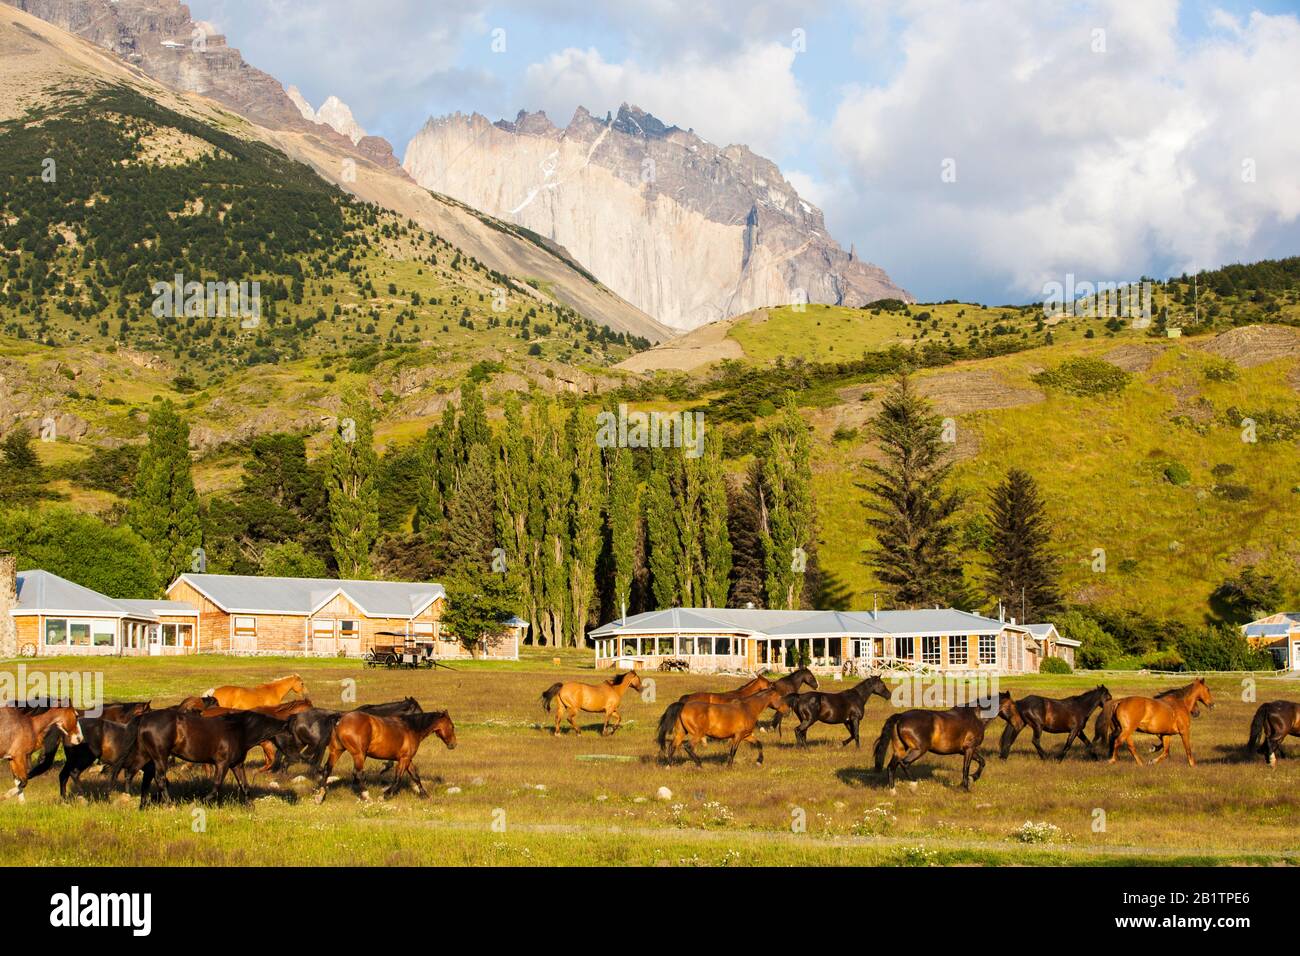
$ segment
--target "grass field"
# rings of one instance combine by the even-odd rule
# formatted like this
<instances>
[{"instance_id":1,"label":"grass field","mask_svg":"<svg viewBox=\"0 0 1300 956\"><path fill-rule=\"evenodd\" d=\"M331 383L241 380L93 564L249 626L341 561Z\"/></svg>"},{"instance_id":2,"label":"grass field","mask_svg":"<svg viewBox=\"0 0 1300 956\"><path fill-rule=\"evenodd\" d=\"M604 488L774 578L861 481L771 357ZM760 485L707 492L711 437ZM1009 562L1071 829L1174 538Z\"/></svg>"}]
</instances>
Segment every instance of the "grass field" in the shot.
<instances>
[{"instance_id":1,"label":"grass field","mask_svg":"<svg viewBox=\"0 0 1300 956\"><path fill-rule=\"evenodd\" d=\"M656 702L627 697L622 731L602 740L596 714L581 723L592 732L552 738L537 696L558 678L596 679L585 655L564 653L559 667L544 649L513 665L462 663L454 671L367 671L351 661L207 658L103 660L105 695L110 699L151 697L159 706L219 683L256 683L297 670L318 705L341 707L346 682L354 681L358 704L414 695L428 708L449 708L460 745L449 752L432 736L416 761L432 797L422 801L410 790L389 801L359 804L349 788L350 762L322 806L310 800L315 781L256 777L252 803L211 804L207 779L182 766L171 771L178 803L141 812L117 794L102 800L96 771L85 773L89 801L59 803L56 771L32 781L25 804L0 800L0 865L491 865L639 864L680 865L1300 863L1300 760L1283 760L1275 770L1245 757L1243 745L1256 704L1244 701L1241 677L1211 678L1217 705L1193 724L1197 768L1187 767L1177 743L1165 764L1138 769L1126 756L1116 767L1074 753L1063 763L1038 761L1025 733L1006 763L995 758L1002 722L989 726L988 771L969 794L961 791L959 758L925 757L917 766L919 782L891 794L870 766L870 747L890 704L870 701L862 751L839 746L843 728L813 727L808 750L795 749L790 735L765 734L765 766L745 747L730 770L718 763L724 748L709 744L704 767L663 767L655 761L654 729L663 705L687 690L731 687L736 678L654 673ZM1003 689L1063 696L1094 686L1098 675L1041 676L1003 680ZM1142 675L1104 675L1116 695L1151 692L1173 685L1175 679ZM1257 700L1300 697L1300 681L1258 678ZM87 660L42 661L50 669L86 669Z\"/></svg>"}]
</instances>

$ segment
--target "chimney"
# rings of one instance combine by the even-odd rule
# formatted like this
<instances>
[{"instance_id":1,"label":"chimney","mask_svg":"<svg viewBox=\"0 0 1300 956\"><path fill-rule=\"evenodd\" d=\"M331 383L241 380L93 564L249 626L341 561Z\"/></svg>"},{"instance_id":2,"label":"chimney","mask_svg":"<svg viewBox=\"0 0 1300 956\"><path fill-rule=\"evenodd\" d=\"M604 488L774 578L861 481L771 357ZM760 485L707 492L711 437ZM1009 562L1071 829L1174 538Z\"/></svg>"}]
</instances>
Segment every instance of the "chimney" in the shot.
<instances>
[{"instance_id":1,"label":"chimney","mask_svg":"<svg viewBox=\"0 0 1300 956\"><path fill-rule=\"evenodd\" d=\"M873 592L873 608L871 614L872 621L878 619L878 601L877 596L875 592Z\"/></svg>"},{"instance_id":2,"label":"chimney","mask_svg":"<svg viewBox=\"0 0 1300 956\"><path fill-rule=\"evenodd\" d=\"M17 566L16 557L8 551L0 551L0 658L12 658L18 656L16 622L10 612L17 604L16 570Z\"/></svg>"},{"instance_id":3,"label":"chimney","mask_svg":"<svg viewBox=\"0 0 1300 956\"><path fill-rule=\"evenodd\" d=\"M1006 619L1005 608L1002 602L999 601L998 611L999 615L999 622L1005 623Z\"/></svg>"}]
</instances>

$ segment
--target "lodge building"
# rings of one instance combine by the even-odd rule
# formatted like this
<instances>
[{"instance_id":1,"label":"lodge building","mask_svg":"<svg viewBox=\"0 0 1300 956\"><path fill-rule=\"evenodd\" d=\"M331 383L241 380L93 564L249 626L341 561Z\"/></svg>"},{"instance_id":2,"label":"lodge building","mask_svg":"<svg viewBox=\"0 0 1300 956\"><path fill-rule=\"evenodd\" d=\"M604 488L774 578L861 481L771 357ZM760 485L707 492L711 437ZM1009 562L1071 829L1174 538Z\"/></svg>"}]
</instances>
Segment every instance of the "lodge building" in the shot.
<instances>
[{"instance_id":1,"label":"lodge building","mask_svg":"<svg viewBox=\"0 0 1300 956\"><path fill-rule=\"evenodd\" d=\"M692 671L730 671L788 670L805 660L814 670L872 672L982 671L1002 673L1036 673L1044 657L1062 657L1072 664L1078 642L1061 637L1051 625L1026 626L955 609L888 610L863 612L708 608L672 608L635 615L608 623L588 635L595 641L596 667L656 669L666 661L680 661Z\"/></svg>"}]
</instances>

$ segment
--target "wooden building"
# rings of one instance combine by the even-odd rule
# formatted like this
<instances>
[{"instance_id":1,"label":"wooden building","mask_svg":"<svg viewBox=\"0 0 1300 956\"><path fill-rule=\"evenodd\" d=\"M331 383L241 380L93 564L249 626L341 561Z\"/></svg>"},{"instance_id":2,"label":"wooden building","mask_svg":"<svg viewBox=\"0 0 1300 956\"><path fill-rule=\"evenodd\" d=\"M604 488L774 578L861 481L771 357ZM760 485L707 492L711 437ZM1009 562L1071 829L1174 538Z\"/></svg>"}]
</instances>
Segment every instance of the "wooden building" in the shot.
<instances>
[{"instance_id":1,"label":"wooden building","mask_svg":"<svg viewBox=\"0 0 1300 956\"><path fill-rule=\"evenodd\" d=\"M1242 630L1248 643L1254 648L1267 650L1272 653L1279 666L1294 671L1300 671L1300 612L1280 612L1243 625Z\"/></svg>"}]
</instances>

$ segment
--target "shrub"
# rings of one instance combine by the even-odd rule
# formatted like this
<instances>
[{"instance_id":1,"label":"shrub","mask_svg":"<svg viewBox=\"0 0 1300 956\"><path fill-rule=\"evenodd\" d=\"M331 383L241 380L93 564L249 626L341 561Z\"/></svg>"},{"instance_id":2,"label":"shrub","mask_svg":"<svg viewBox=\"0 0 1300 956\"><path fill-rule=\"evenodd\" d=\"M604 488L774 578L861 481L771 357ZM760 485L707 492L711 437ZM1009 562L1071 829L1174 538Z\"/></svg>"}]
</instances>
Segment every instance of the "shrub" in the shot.
<instances>
[{"instance_id":1,"label":"shrub","mask_svg":"<svg viewBox=\"0 0 1300 956\"><path fill-rule=\"evenodd\" d=\"M1141 661L1142 668L1157 671L1179 671L1185 669L1185 663L1183 659L1176 651L1167 650L1154 652L1144 656Z\"/></svg>"},{"instance_id":2,"label":"shrub","mask_svg":"<svg viewBox=\"0 0 1300 956\"><path fill-rule=\"evenodd\" d=\"M1188 630L1179 637L1176 648L1190 670L1204 671L1274 670L1275 665L1272 655L1266 651L1252 648L1238 629L1232 626L1220 624L1197 630Z\"/></svg>"},{"instance_id":3,"label":"shrub","mask_svg":"<svg viewBox=\"0 0 1300 956\"><path fill-rule=\"evenodd\" d=\"M1228 359L1212 359L1205 365L1204 374L1206 380L1217 382L1230 382L1235 381L1239 378L1237 365Z\"/></svg>"},{"instance_id":4,"label":"shrub","mask_svg":"<svg viewBox=\"0 0 1300 956\"><path fill-rule=\"evenodd\" d=\"M1039 672L1045 674L1070 674L1073 672L1069 663L1063 659L1056 657L1047 657L1040 664Z\"/></svg>"},{"instance_id":5,"label":"shrub","mask_svg":"<svg viewBox=\"0 0 1300 956\"><path fill-rule=\"evenodd\" d=\"M1127 385L1130 377L1125 371L1100 359L1088 357L1078 357L1065 360L1055 367L1032 376L1033 381L1039 384L1056 388L1071 394L1081 396L1094 396L1119 392Z\"/></svg>"},{"instance_id":6,"label":"shrub","mask_svg":"<svg viewBox=\"0 0 1300 956\"><path fill-rule=\"evenodd\" d=\"M1176 486L1185 486L1189 484L1191 479L1190 473L1186 466L1176 461L1168 464L1165 468L1163 473L1166 480L1170 483Z\"/></svg>"},{"instance_id":7,"label":"shrub","mask_svg":"<svg viewBox=\"0 0 1300 956\"><path fill-rule=\"evenodd\" d=\"M1057 626L1061 635L1070 639L1080 641L1082 646L1077 650L1077 662L1086 669L1097 669L1110 667L1109 661L1120 656L1123 651L1117 640L1094 620L1077 610L1069 610L1058 619Z\"/></svg>"},{"instance_id":8,"label":"shrub","mask_svg":"<svg viewBox=\"0 0 1300 956\"><path fill-rule=\"evenodd\" d=\"M1252 493L1248 486L1230 483L1223 483L1214 485L1212 490L1213 494L1223 500L1237 502L1249 499Z\"/></svg>"}]
</instances>

